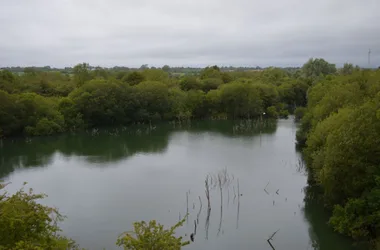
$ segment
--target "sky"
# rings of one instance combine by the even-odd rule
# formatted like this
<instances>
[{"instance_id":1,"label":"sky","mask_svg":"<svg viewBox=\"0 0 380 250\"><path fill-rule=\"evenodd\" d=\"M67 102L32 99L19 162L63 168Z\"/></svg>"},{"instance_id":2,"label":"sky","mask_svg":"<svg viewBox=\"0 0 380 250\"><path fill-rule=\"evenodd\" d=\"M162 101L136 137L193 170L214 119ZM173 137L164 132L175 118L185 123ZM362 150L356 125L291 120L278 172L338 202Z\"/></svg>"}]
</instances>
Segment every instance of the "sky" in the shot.
<instances>
[{"instance_id":1,"label":"sky","mask_svg":"<svg viewBox=\"0 0 380 250\"><path fill-rule=\"evenodd\" d=\"M65 67L84 62L105 67L119 66L138 67L143 64L160 67L166 64L173 66L204 66L216 64L222 66L277 66L281 67L300 66L310 58L322 58L339 66L346 62L368 67L368 52L371 48L371 67L380 67L380 0L214 0L0 0L0 67L11 66L42 66Z\"/></svg>"}]
</instances>

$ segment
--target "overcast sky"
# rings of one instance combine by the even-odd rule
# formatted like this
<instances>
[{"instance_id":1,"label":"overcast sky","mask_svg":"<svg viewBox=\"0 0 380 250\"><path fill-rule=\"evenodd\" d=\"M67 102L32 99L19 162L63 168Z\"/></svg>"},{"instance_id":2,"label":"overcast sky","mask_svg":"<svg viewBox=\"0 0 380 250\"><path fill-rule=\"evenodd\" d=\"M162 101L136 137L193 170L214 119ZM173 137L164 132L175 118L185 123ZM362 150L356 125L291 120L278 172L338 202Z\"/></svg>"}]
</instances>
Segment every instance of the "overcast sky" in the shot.
<instances>
[{"instance_id":1,"label":"overcast sky","mask_svg":"<svg viewBox=\"0 0 380 250\"><path fill-rule=\"evenodd\" d=\"M0 0L0 67L9 66L40 66L49 65L58 67L69 66L82 62L103 66L139 66L144 63L154 67L166 64L173 66L204 66L212 64L242 66L300 66L311 57L321 57L339 66L345 62L367 66L368 51L371 47L371 66L380 66L380 0L193 0Z\"/></svg>"}]
</instances>

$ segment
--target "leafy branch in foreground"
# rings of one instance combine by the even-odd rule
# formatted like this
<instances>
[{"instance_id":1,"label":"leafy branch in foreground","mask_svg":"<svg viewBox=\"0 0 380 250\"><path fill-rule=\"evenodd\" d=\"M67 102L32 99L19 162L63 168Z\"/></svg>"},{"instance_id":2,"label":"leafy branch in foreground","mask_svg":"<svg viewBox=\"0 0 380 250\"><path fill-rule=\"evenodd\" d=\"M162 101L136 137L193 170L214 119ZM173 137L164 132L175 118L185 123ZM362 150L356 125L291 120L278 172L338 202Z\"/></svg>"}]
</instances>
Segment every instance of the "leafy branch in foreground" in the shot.
<instances>
[{"instance_id":1,"label":"leafy branch in foreground","mask_svg":"<svg viewBox=\"0 0 380 250\"><path fill-rule=\"evenodd\" d=\"M154 250L159 250L163 249L172 250L179 250L183 246L190 244L190 241L182 241L182 237L177 237L174 235L177 228L181 227L186 220L186 216L175 225L168 229L164 229L164 226L160 224L153 220L148 223L144 221L134 223L134 230L132 231L126 232L119 236L116 244L123 247L127 250L143 250L147 249Z\"/></svg>"},{"instance_id":2,"label":"leafy branch in foreground","mask_svg":"<svg viewBox=\"0 0 380 250\"><path fill-rule=\"evenodd\" d=\"M58 232L62 230L56 224L64 219L57 209L39 204L37 201L46 197L44 194L34 194L32 188L24 192L24 187L11 196L5 190L0 196L0 249L11 249L15 250L22 249L34 250L53 249L78 249L72 240L59 235ZM4 189L7 184L0 184L0 190Z\"/></svg>"}]
</instances>

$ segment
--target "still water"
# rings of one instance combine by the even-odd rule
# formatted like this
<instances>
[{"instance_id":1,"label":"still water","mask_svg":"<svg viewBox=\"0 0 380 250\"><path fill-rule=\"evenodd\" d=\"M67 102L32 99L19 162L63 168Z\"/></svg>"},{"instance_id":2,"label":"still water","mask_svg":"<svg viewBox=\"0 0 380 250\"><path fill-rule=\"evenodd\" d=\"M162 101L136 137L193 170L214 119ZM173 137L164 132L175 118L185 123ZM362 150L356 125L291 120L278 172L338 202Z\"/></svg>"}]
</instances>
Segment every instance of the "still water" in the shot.
<instances>
[{"instance_id":1,"label":"still water","mask_svg":"<svg viewBox=\"0 0 380 250\"><path fill-rule=\"evenodd\" d=\"M291 119L269 122L261 129L255 124L244 122L197 122L181 128L172 124L160 125L149 128L122 128L103 131L89 131L78 134L53 137L11 140L2 141L0 145L0 178L13 183L7 187L11 192L21 187L24 181L37 192L43 192L49 195L43 203L57 207L68 218L61 224L63 234L74 239L83 247L89 249L119 249L114 245L119 234L130 229L134 221L155 219L166 226L173 225L188 212L187 222L177 233L188 239L196 227L195 241L184 249L215 249L222 250L239 249L272 250L267 240L277 230L271 242L276 249L285 250L319 249L323 250L354 249L348 240L332 232L326 224L327 217L319 205L305 199L304 189L307 183L300 154L295 149L296 124ZM205 186L206 177L209 183L211 212L208 214Z\"/></svg>"}]
</instances>

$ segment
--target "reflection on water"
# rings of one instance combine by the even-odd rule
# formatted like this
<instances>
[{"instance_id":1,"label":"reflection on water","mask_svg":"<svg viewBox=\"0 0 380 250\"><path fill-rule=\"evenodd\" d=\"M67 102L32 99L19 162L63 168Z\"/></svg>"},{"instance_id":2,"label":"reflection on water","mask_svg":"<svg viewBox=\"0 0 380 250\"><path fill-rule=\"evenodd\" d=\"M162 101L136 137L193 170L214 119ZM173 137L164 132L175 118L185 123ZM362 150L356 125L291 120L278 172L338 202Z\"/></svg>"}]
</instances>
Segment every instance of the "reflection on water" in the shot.
<instances>
[{"instance_id":1,"label":"reflection on water","mask_svg":"<svg viewBox=\"0 0 380 250\"><path fill-rule=\"evenodd\" d=\"M276 130L276 122L272 120L268 120L259 126L257 121L217 121L195 122L181 126L174 127L169 124L151 127L147 126L98 130L90 130L75 134L69 134L52 137L40 137L21 139L22 138L1 140L0 149L0 178L10 173L16 168L41 167L47 166L51 164L54 153L60 153L66 156L80 156L85 157L85 160L91 163L104 163L118 161L132 156L136 154L153 153L161 153L165 151L168 145L170 135L174 132L183 131L187 131L197 133L203 132L216 133L229 137L239 137L243 138L261 133L274 133ZM96 166L107 166L99 164Z\"/></svg>"},{"instance_id":2,"label":"reflection on water","mask_svg":"<svg viewBox=\"0 0 380 250\"><path fill-rule=\"evenodd\" d=\"M369 249L368 245L362 244L354 244L344 237L339 235L335 234L331 228L327 226L329 215L323 208L322 201L318 198L320 191L317 187L309 186L305 188L305 205L303 210L305 217L310 224L310 226L308 230L310 239L309 249L318 250L330 250L341 249L362 250Z\"/></svg>"},{"instance_id":3,"label":"reflection on water","mask_svg":"<svg viewBox=\"0 0 380 250\"><path fill-rule=\"evenodd\" d=\"M115 249L115 240L120 233L130 229L134 221L155 219L169 227L188 214L187 222L177 233L195 241L184 249L216 249L220 250L239 249L271 249L267 240L277 231L271 242L278 249L284 250L323 249L352 249L348 240L333 233L326 225L326 218L320 205L308 199L304 200L304 188L307 184L301 157L294 147L296 127L292 120L269 121L254 121L220 121L194 122L182 126L167 124L154 126L91 130L76 134L45 138L19 139L2 141L0 145L0 177L13 183L9 188L14 192L25 180L38 192L46 192L49 196L44 202L60 209L68 218L62 225L64 234L74 239L83 247L90 249Z\"/></svg>"}]
</instances>

